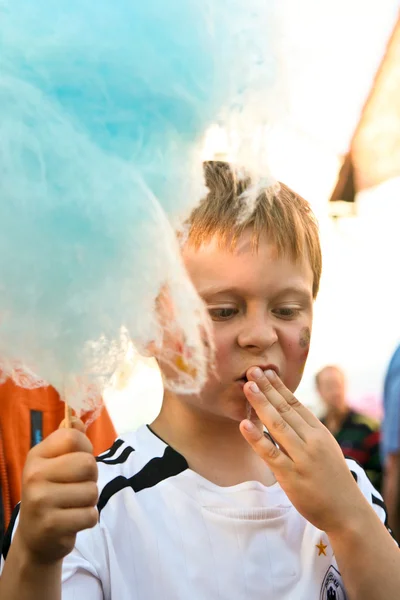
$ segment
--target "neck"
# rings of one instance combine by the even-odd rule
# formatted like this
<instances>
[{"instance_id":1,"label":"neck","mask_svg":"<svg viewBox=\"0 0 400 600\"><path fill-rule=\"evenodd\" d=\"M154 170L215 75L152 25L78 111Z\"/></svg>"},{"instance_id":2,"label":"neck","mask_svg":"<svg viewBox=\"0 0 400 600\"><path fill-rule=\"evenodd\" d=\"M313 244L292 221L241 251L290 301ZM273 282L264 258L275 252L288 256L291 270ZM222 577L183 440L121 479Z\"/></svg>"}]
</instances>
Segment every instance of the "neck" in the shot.
<instances>
[{"instance_id":1,"label":"neck","mask_svg":"<svg viewBox=\"0 0 400 600\"><path fill-rule=\"evenodd\" d=\"M229 419L219 418L202 410L176 395L167 391L164 396L162 408L160 413L151 426L155 433L187 459L190 468L212 482L222 486L229 486L249 480L257 480L266 485L270 485L276 481L264 462L256 455L240 433L238 422Z\"/></svg>"}]
</instances>

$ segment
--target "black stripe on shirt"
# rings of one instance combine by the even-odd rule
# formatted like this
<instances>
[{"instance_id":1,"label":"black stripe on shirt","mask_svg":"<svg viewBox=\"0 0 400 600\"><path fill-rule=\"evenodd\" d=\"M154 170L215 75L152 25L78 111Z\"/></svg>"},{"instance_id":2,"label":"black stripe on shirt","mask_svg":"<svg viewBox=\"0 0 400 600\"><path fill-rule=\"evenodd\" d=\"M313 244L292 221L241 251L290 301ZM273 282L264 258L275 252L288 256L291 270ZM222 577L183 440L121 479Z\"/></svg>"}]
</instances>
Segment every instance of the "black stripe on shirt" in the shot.
<instances>
[{"instance_id":1,"label":"black stripe on shirt","mask_svg":"<svg viewBox=\"0 0 400 600\"><path fill-rule=\"evenodd\" d=\"M387 509L385 504L384 501L379 498L372 493L371 494L372 503L382 508L384 512L384 518L385 516L384 524L386 528L395 541L397 542L390 527L389 528L388 522ZM358 477L356 472L352 470L350 470L350 471L354 478L357 483L358 481ZM369 479L368 477L363 468L363 470L367 477L367 478L374 490L375 489ZM358 464L354 459L350 459L348 460L353 460Z\"/></svg>"},{"instance_id":2,"label":"black stripe on shirt","mask_svg":"<svg viewBox=\"0 0 400 600\"><path fill-rule=\"evenodd\" d=\"M101 462L114 456L119 448L124 444L123 440L119 439L117 439L109 450L95 458L97 462Z\"/></svg>"},{"instance_id":3,"label":"black stripe on shirt","mask_svg":"<svg viewBox=\"0 0 400 600\"><path fill-rule=\"evenodd\" d=\"M384 511L385 515L385 518L387 518L387 512L385 504L381 499L372 494L372 503L377 505L381 507Z\"/></svg>"},{"instance_id":4,"label":"black stripe on shirt","mask_svg":"<svg viewBox=\"0 0 400 600\"><path fill-rule=\"evenodd\" d=\"M167 445L163 456L152 459L136 474L129 478L122 476L118 476L107 484L103 489L100 495L97 507L98 507L99 515L112 496L126 488L129 487L136 493L155 486L161 482L169 478L177 475L184 471L188 468L188 463L184 457Z\"/></svg>"},{"instance_id":5,"label":"black stripe on shirt","mask_svg":"<svg viewBox=\"0 0 400 600\"><path fill-rule=\"evenodd\" d=\"M107 465L113 465L125 463L131 453L135 451L133 447L127 446L120 455L113 459L105 459L103 456L100 460L96 459L97 461Z\"/></svg>"},{"instance_id":6,"label":"black stripe on shirt","mask_svg":"<svg viewBox=\"0 0 400 600\"><path fill-rule=\"evenodd\" d=\"M356 472L352 470L350 470L351 473L356 483L358 482L358 476Z\"/></svg>"},{"instance_id":7,"label":"black stripe on shirt","mask_svg":"<svg viewBox=\"0 0 400 600\"><path fill-rule=\"evenodd\" d=\"M397 543L398 543L393 533L393 532L389 526L388 522L388 518L387 509L385 504L384 501L372 494L372 503L378 506L383 509L385 518L384 523L385 526L390 534Z\"/></svg>"},{"instance_id":8,"label":"black stripe on shirt","mask_svg":"<svg viewBox=\"0 0 400 600\"><path fill-rule=\"evenodd\" d=\"M356 465L360 467L360 468L366 476L368 481L371 485L376 491L380 492L380 490L376 488L374 484L369 476L367 471L364 466L359 463L356 459L347 455L343 455L346 460L353 461ZM356 482L358 481L358 478L355 472L350 469L351 472Z\"/></svg>"},{"instance_id":9,"label":"black stripe on shirt","mask_svg":"<svg viewBox=\"0 0 400 600\"><path fill-rule=\"evenodd\" d=\"M12 539L13 530L20 510L20 503L14 508L7 531L4 537L2 548L2 553L4 560L6 560L10 547Z\"/></svg>"}]
</instances>

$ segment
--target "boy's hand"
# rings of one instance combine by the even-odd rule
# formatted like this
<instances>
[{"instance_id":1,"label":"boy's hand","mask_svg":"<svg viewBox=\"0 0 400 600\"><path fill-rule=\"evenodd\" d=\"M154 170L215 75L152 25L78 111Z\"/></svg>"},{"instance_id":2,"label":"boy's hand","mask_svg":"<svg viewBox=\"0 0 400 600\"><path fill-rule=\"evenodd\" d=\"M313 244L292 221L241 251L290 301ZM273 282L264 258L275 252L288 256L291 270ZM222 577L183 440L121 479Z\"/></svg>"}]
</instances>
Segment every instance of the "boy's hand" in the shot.
<instances>
[{"instance_id":1,"label":"boy's hand","mask_svg":"<svg viewBox=\"0 0 400 600\"><path fill-rule=\"evenodd\" d=\"M96 506L98 497L97 484L97 465L92 453L92 446L89 440L81 431L74 429L59 429L30 451L24 468L20 519L16 535L19 539L20 546L28 555L32 562L43 564L55 563L62 560L74 547L76 535L81 530L92 527L99 521Z\"/></svg>"},{"instance_id":2,"label":"boy's hand","mask_svg":"<svg viewBox=\"0 0 400 600\"><path fill-rule=\"evenodd\" d=\"M354 516L368 504L352 476L337 442L323 424L305 407L292 394L273 371L267 371L268 377L261 370L261 377L257 379L257 368L251 368L247 373L248 381L244 388L247 399L264 425L280 447L279 450L254 424L247 420L243 421L240 426L242 435L272 470L277 480L297 510L313 525L329 534L341 531L354 521ZM251 390L255 382L259 392Z\"/></svg>"}]
</instances>

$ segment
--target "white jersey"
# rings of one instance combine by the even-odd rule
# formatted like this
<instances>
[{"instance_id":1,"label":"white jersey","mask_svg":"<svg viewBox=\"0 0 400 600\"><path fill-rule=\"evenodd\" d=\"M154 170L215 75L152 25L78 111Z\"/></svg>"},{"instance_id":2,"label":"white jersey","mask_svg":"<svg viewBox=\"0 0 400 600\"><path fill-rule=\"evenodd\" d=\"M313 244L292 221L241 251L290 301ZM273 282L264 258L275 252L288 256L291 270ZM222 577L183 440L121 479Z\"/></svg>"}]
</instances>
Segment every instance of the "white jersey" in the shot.
<instances>
[{"instance_id":1,"label":"white jersey","mask_svg":"<svg viewBox=\"0 0 400 600\"><path fill-rule=\"evenodd\" d=\"M268 488L254 480L230 487L218 487L190 469L184 458L144 426L136 432L118 439L110 450L99 457L99 524L93 529L78 533L75 549L63 562L63 600L259 600L343 600L347 597L328 536L310 524L296 510L277 482ZM385 512L381 496L373 488L361 467L349 459L348 464L360 488L381 519L385 520Z\"/></svg>"}]
</instances>

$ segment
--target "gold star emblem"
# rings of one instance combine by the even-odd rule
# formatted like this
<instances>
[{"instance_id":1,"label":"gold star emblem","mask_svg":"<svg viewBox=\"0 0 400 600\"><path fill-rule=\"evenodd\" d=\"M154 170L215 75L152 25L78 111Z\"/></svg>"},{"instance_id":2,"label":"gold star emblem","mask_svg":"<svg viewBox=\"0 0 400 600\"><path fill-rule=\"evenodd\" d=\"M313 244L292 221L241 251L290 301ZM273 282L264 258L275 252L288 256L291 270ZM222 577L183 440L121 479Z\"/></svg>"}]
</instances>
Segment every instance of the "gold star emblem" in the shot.
<instances>
[{"instance_id":1,"label":"gold star emblem","mask_svg":"<svg viewBox=\"0 0 400 600\"><path fill-rule=\"evenodd\" d=\"M319 552L318 556L322 555L322 553L325 557L327 555L326 552L327 545L324 545L322 540L322 538L320 542L317 546L316 544L316 548L318 548Z\"/></svg>"}]
</instances>

